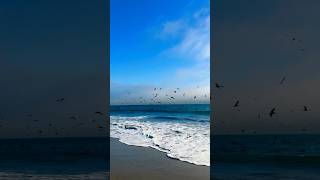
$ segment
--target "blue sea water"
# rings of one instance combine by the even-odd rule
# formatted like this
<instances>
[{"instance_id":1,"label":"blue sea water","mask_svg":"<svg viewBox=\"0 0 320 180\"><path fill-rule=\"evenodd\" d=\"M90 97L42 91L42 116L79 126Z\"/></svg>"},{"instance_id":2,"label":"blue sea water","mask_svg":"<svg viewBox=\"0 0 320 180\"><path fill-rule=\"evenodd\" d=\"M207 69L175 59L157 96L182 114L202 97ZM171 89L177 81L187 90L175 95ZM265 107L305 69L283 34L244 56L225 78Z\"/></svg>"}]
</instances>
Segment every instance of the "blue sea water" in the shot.
<instances>
[{"instance_id":1,"label":"blue sea water","mask_svg":"<svg viewBox=\"0 0 320 180\"><path fill-rule=\"evenodd\" d=\"M150 147L166 153L168 157L195 164L200 165L210 166L210 105L206 104L185 104L180 105L127 105L111 106L110 117L110 136L118 139L125 144L139 146Z\"/></svg>"}]
</instances>

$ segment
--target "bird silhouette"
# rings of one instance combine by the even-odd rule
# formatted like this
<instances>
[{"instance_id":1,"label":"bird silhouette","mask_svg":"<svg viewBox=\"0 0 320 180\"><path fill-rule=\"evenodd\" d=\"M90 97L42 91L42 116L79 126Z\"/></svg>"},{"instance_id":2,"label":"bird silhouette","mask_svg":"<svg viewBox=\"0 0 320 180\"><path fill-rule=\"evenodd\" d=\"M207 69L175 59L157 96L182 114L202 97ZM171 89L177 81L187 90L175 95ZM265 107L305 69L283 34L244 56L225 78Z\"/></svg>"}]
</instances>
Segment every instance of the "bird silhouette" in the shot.
<instances>
[{"instance_id":1,"label":"bird silhouette","mask_svg":"<svg viewBox=\"0 0 320 180\"><path fill-rule=\"evenodd\" d=\"M62 103L65 99L66 98L58 98L57 97L56 102Z\"/></svg>"},{"instance_id":2,"label":"bird silhouette","mask_svg":"<svg viewBox=\"0 0 320 180\"><path fill-rule=\"evenodd\" d=\"M283 84L286 78L286 76L285 76L281 79L280 84Z\"/></svg>"},{"instance_id":3,"label":"bird silhouette","mask_svg":"<svg viewBox=\"0 0 320 180\"><path fill-rule=\"evenodd\" d=\"M215 83L215 87L217 88L221 88L225 86L218 84L220 83Z\"/></svg>"},{"instance_id":4,"label":"bird silhouette","mask_svg":"<svg viewBox=\"0 0 320 180\"><path fill-rule=\"evenodd\" d=\"M78 119L74 116L70 116L69 119L75 120Z\"/></svg>"},{"instance_id":5,"label":"bird silhouette","mask_svg":"<svg viewBox=\"0 0 320 180\"><path fill-rule=\"evenodd\" d=\"M308 111L308 110L307 106L304 106L304 111Z\"/></svg>"},{"instance_id":6,"label":"bird silhouette","mask_svg":"<svg viewBox=\"0 0 320 180\"><path fill-rule=\"evenodd\" d=\"M239 100L237 100L233 106L234 107L238 107L239 105Z\"/></svg>"},{"instance_id":7,"label":"bird silhouette","mask_svg":"<svg viewBox=\"0 0 320 180\"><path fill-rule=\"evenodd\" d=\"M99 111L96 111L95 114L99 115L103 115L103 113Z\"/></svg>"},{"instance_id":8,"label":"bird silhouette","mask_svg":"<svg viewBox=\"0 0 320 180\"><path fill-rule=\"evenodd\" d=\"M270 118L271 117L275 114L276 114L275 111L275 107L274 109L273 107L269 113Z\"/></svg>"}]
</instances>

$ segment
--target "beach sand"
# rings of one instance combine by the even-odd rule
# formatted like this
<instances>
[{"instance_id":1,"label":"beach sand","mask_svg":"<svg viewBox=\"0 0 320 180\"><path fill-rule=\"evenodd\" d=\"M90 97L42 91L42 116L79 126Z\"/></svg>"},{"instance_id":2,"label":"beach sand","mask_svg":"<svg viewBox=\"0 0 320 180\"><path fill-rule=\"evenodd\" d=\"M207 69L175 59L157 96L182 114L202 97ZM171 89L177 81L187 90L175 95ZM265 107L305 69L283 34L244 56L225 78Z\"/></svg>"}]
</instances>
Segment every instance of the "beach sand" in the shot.
<instances>
[{"instance_id":1,"label":"beach sand","mask_svg":"<svg viewBox=\"0 0 320 180\"><path fill-rule=\"evenodd\" d=\"M111 180L178 180L210 180L210 167L204 166L199 166L177 160L171 159L167 157L165 153L163 153L151 148L132 146L127 145L120 142L116 139L110 137L110 144Z\"/></svg>"}]
</instances>

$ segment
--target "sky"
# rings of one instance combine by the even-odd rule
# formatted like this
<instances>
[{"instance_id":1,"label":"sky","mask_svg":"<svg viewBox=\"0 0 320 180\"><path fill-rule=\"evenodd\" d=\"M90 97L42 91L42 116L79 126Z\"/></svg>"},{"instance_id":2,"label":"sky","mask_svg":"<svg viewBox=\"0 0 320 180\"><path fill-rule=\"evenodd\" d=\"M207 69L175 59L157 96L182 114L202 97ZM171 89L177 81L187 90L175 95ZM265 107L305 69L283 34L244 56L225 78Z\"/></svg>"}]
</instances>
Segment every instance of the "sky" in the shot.
<instances>
[{"instance_id":1,"label":"sky","mask_svg":"<svg viewBox=\"0 0 320 180\"><path fill-rule=\"evenodd\" d=\"M107 104L106 94L107 52L106 48L107 36L107 13L105 1L95 0L91 1L83 0L48 0L44 1L32 0L5 0L0 2L0 37L1 41L0 48L0 138L43 137L49 137L63 136L72 137L105 136L106 131L102 132L96 128L98 121L102 126L105 121L100 117L95 115L95 111L105 112ZM56 102L56 98L65 98L63 103ZM69 119L75 115L76 120ZM94 118L97 123L91 123ZM39 133L40 129L44 133Z\"/></svg>"},{"instance_id":2,"label":"sky","mask_svg":"<svg viewBox=\"0 0 320 180\"><path fill-rule=\"evenodd\" d=\"M210 69L210 0L185 0L167 1L159 0L155 1L141 0L136 1L124 0L111 0L110 6L111 10L110 17L110 36L111 100L111 104L148 104L161 102L162 104L173 103L209 103ZM150 99L158 93L156 100ZM169 100L172 95L176 98Z\"/></svg>"},{"instance_id":3,"label":"sky","mask_svg":"<svg viewBox=\"0 0 320 180\"><path fill-rule=\"evenodd\" d=\"M320 25L319 21L320 13L318 9L320 2L315 0L302 1L296 0L286 0L280 1L276 0L264 1L245 0L241 1L224 0L215 2L213 11L214 15L213 44L214 50L212 79L226 86L220 89L213 89L213 107L215 122L213 131L218 134L244 134L248 133L273 134L319 133L320 127L320 97L319 93L320 85L319 57ZM268 113L274 108L276 113L272 118ZM237 108L232 107L238 99L240 102ZM284 83L280 84L282 77L286 77ZM308 112L303 111L304 106L308 106ZM244 129L245 133L240 132Z\"/></svg>"}]
</instances>

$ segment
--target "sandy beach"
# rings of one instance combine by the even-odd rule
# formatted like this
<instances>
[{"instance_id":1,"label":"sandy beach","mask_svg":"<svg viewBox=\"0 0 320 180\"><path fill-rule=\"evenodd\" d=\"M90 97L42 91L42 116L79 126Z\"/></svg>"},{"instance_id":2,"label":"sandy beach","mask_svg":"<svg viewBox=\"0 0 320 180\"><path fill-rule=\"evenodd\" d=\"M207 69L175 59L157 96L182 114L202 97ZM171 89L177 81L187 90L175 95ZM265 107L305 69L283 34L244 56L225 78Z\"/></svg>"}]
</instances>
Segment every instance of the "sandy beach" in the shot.
<instances>
[{"instance_id":1,"label":"sandy beach","mask_svg":"<svg viewBox=\"0 0 320 180\"><path fill-rule=\"evenodd\" d=\"M132 146L127 145L120 142L116 139L110 137L110 148L111 176L111 180L172 180L210 180L210 168L206 166L199 166L177 160L171 159L167 157L165 153L163 153L151 148Z\"/></svg>"}]
</instances>

